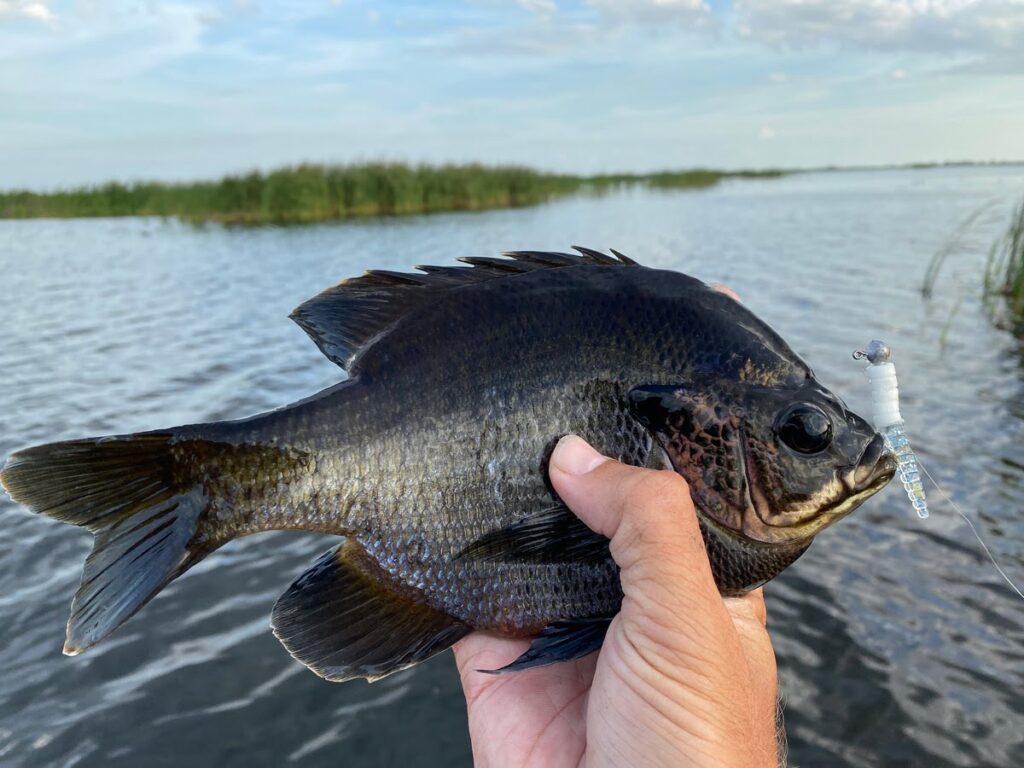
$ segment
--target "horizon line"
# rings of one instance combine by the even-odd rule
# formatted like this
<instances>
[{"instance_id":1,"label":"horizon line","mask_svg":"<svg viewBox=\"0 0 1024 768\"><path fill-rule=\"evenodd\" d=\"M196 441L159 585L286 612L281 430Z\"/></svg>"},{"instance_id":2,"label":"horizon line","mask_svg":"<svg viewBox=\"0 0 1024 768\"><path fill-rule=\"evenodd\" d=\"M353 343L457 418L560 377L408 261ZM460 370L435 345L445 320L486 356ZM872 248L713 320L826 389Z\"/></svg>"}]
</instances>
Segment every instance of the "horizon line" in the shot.
<instances>
[{"instance_id":1,"label":"horizon line","mask_svg":"<svg viewBox=\"0 0 1024 768\"><path fill-rule=\"evenodd\" d=\"M229 178L238 178L256 174L264 176L277 172L303 168L358 168L384 165L411 168L453 168L476 167L488 169L517 168L548 176L557 176L585 180L595 180L617 177L645 178L662 174L680 174L702 172L721 174L725 176L768 173L791 175L805 173L901 170L922 170L956 167L1011 167L1024 166L1024 159L1005 160L965 160L925 161L898 163L875 163L848 165L828 165L787 167L772 167L719 168L704 166L693 166L644 171L604 171L596 173L575 173L544 169L520 163L493 163L473 160L440 162L386 159L350 161L317 161L307 160L277 165L265 170L256 167L223 173L219 175L188 180L137 177L131 180L107 179L103 181L74 185L56 186L43 189L20 186L0 186L0 193L5 195L20 194L48 195L95 190L118 185L126 187L149 185L163 185L171 187L182 187L204 184L214 184Z\"/></svg>"}]
</instances>

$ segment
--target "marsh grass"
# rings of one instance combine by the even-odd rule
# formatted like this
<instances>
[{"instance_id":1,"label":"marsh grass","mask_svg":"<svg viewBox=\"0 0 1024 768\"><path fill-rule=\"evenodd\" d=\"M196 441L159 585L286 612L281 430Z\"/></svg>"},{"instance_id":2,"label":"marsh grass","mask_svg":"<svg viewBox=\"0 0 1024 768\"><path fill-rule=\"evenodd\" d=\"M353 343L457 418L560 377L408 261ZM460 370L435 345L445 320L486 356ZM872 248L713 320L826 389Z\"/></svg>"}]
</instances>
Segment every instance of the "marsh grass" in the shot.
<instances>
[{"instance_id":1,"label":"marsh grass","mask_svg":"<svg viewBox=\"0 0 1024 768\"><path fill-rule=\"evenodd\" d=\"M984 278L984 295L989 312L995 322L1018 333L1024 332L1024 200L1017 208L1006 232L991 248L986 266Z\"/></svg>"},{"instance_id":2,"label":"marsh grass","mask_svg":"<svg viewBox=\"0 0 1024 768\"><path fill-rule=\"evenodd\" d=\"M314 222L368 216L527 206L579 191L599 191L622 184L645 184L660 188L706 188L726 178L776 178L785 172L775 170L727 172L701 169L663 173L584 176L547 173L517 166L447 165L438 166L395 163L365 163L350 165L323 165L305 164L272 171L227 176L218 181L173 184L155 182L119 183L42 193L27 191L0 192L0 218L64 218L148 215L176 217L195 222L210 221L246 224Z\"/></svg>"},{"instance_id":3,"label":"marsh grass","mask_svg":"<svg viewBox=\"0 0 1024 768\"><path fill-rule=\"evenodd\" d=\"M952 235L948 237L943 245L932 257L927 268L921 289L922 296L926 299L931 298L942 267L950 256L962 250L964 238L982 214L995 205L998 200L990 200L977 208L961 221Z\"/></svg>"}]
</instances>

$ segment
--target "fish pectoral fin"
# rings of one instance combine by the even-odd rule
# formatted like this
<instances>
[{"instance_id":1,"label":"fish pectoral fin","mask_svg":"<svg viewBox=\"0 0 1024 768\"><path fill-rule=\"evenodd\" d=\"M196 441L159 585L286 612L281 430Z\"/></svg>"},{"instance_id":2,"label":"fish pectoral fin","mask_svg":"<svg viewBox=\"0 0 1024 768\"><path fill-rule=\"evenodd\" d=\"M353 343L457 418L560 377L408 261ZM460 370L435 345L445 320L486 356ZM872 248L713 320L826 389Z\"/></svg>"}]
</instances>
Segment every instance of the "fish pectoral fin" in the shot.
<instances>
[{"instance_id":1,"label":"fish pectoral fin","mask_svg":"<svg viewBox=\"0 0 1024 768\"><path fill-rule=\"evenodd\" d=\"M478 670L491 674L519 671L584 657L600 649L612 619L605 617L557 622L546 626L540 635L533 640L529 649L508 665L495 670Z\"/></svg>"},{"instance_id":2,"label":"fish pectoral fin","mask_svg":"<svg viewBox=\"0 0 1024 768\"><path fill-rule=\"evenodd\" d=\"M573 512L563 505L558 505L526 517L506 527L489 532L465 547L458 553L457 558L510 562L602 562L610 558L609 540L586 526Z\"/></svg>"},{"instance_id":3,"label":"fish pectoral fin","mask_svg":"<svg viewBox=\"0 0 1024 768\"><path fill-rule=\"evenodd\" d=\"M348 540L321 557L290 586L277 602L272 612L272 630L290 654L320 676L332 681L343 681L359 677L373 681L416 664L449 647L472 630L468 625L421 602L415 589L400 586L369 557L358 543Z\"/></svg>"}]
</instances>

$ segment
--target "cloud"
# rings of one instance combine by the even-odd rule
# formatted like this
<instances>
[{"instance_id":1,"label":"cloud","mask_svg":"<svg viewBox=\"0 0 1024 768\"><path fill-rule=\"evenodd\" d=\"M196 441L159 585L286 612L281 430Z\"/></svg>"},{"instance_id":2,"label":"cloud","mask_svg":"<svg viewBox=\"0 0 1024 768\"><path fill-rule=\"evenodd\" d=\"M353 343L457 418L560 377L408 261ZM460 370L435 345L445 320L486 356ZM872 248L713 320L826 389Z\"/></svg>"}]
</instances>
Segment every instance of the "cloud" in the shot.
<instances>
[{"instance_id":1,"label":"cloud","mask_svg":"<svg viewBox=\"0 0 1024 768\"><path fill-rule=\"evenodd\" d=\"M708 165L809 165L974 156L1021 156L1024 106L1002 75L1024 73L1021 0L594 0L469 0L453 4L403 3L400 10L368 0L293 0L275 5L256 0L0 0L0 186L66 184L116 178L214 176L220 172L289 162L384 157L439 161L473 159L579 170Z\"/></svg>"},{"instance_id":2,"label":"cloud","mask_svg":"<svg viewBox=\"0 0 1024 768\"><path fill-rule=\"evenodd\" d=\"M799 49L830 43L877 50L941 53L1007 51L1024 46L1024 0L735 0L736 32L742 37L780 48Z\"/></svg>"},{"instance_id":3,"label":"cloud","mask_svg":"<svg viewBox=\"0 0 1024 768\"><path fill-rule=\"evenodd\" d=\"M539 15L546 16L553 14L558 10L555 0L516 0L517 4L526 11Z\"/></svg>"},{"instance_id":4,"label":"cloud","mask_svg":"<svg viewBox=\"0 0 1024 768\"><path fill-rule=\"evenodd\" d=\"M707 25L712 19L711 8L706 0L585 0L585 4L596 11L606 20L622 23L641 23L645 24L676 23L697 26Z\"/></svg>"},{"instance_id":5,"label":"cloud","mask_svg":"<svg viewBox=\"0 0 1024 768\"><path fill-rule=\"evenodd\" d=\"M350 40L319 41L309 46L301 57L293 57L288 64L289 71L301 76L334 74L355 72L380 66L389 54L389 48L378 39Z\"/></svg>"},{"instance_id":6,"label":"cloud","mask_svg":"<svg viewBox=\"0 0 1024 768\"><path fill-rule=\"evenodd\" d=\"M47 23L55 21L58 17L42 2L24 2L24 0L0 0L0 18L7 17L21 17Z\"/></svg>"},{"instance_id":7,"label":"cloud","mask_svg":"<svg viewBox=\"0 0 1024 768\"><path fill-rule=\"evenodd\" d=\"M91 70L91 75L102 74L123 77L141 67L150 66L197 52L202 48L201 39L208 29L221 19L219 12L214 7L176 2L140 4L119 0L99 7L84 3L60 18L61 23L46 33L0 29L0 61L27 64L34 58L33 65L61 72L60 77L74 77L84 68ZM24 17L41 21L51 21L58 18L42 2L20 3L16 13ZM5 0L0 0L0 16L11 11L3 11Z\"/></svg>"},{"instance_id":8,"label":"cloud","mask_svg":"<svg viewBox=\"0 0 1024 768\"><path fill-rule=\"evenodd\" d=\"M56 17L43 3L34 2L22 6L21 11L26 17L45 22L55 21Z\"/></svg>"}]
</instances>

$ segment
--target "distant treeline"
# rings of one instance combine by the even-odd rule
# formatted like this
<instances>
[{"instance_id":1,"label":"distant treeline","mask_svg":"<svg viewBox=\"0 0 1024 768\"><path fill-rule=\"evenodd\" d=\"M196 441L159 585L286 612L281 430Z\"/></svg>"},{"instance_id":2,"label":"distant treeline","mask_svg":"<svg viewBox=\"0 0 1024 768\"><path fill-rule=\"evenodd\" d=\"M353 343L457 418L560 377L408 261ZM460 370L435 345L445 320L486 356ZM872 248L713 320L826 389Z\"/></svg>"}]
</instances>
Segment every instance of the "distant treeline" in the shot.
<instances>
[{"instance_id":1,"label":"distant treeline","mask_svg":"<svg viewBox=\"0 0 1024 768\"><path fill-rule=\"evenodd\" d=\"M218 181L185 183L142 182L129 184L115 183L44 193L25 191L0 192L0 218L59 218L154 215L179 217L187 220L239 223L295 223L373 216L522 206L587 189L598 190L621 184L646 184L662 188L709 187L728 177L769 178L785 174L779 170L730 172L699 169L674 172L587 176L547 173L521 167L490 167L479 165L412 166L400 163L367 163L351 165L302 165L271 171L227 176Z\"/></svg>"}]
</instances>

